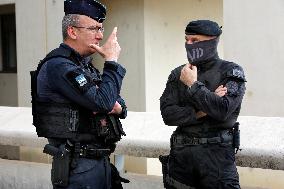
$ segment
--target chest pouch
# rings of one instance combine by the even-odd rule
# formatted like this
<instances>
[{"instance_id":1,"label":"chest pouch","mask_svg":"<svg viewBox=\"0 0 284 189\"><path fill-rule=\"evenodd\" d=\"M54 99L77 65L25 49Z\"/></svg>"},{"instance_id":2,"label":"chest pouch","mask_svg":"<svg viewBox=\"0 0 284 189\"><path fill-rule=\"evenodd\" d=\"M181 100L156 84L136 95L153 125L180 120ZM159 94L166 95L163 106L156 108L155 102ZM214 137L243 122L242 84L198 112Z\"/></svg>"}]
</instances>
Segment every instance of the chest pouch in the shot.
<instances>
[{"instance_id":1,"label":"chest pouch","mask_svg":"<svg viewBox=\"0 0 284 189\"><path fill-rule=\"evenodd\" d=\"M120 140L122 135L126 135L124 131L123 130L122 125L118 117L114 115L102 114L99 113L99 114L94 115L92 127L97 131L98 138L99 137L104 139L106 143L114 143Z\"/></svg>"}]
</instances>

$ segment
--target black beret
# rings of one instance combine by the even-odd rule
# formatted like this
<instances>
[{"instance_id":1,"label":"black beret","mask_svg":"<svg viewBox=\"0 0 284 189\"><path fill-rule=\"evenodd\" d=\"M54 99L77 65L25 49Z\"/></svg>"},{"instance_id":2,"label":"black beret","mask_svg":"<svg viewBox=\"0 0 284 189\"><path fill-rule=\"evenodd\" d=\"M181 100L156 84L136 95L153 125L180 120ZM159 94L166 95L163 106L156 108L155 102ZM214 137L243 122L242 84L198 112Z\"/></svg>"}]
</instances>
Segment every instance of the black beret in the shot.
<instances>
[{"instance_id":1,"label":"black beret","mask_svg":"<svg viewBox=\"0 0 284 189\"><path fill-rule=\"evenodd\" d=\"M190 21L185 30L185 34L190 35L195 35L199 34L200 35L217 36L221 35L222 31L218 24L216 22L208 20L198 20L194 21Z\"/></svg>"},{"instance_id":2,"label":"black beret","mask_svg":"<svg viewBox=\"0 0 284 189\"><path fill-rule=\"evenodd\" d=\"M65 15L70 14L77 14L84 15L88 16L97 21L100 23L101 23L105 20L106 16L106 7L102 4L99 2L95 0L65 0L64 3L64 9Z\"/></svg>"}]
</instances>

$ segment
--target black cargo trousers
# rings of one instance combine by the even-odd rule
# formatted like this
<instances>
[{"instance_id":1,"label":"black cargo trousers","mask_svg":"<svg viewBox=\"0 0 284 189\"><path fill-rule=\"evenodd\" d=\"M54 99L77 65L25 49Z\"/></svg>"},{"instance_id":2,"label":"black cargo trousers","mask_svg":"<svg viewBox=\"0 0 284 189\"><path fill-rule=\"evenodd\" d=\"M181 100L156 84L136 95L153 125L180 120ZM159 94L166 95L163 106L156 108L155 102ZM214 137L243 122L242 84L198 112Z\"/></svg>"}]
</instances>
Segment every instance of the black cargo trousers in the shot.
<instances>
[{"instance_id":1,"label":"black cargo trousers","mask_svg":"<svg viewBox=\"0 0 284 189\"><path fill-rule=\"evenodd\" d=\"M234 149L231 144L206 144L208 145L182 146L176 146L171 148L171 150L168 161L168 176L167 180L169 181L166 187L168 189L240 189L239 180L239 176L236 168L235 159L235 154Z\"/></svg>"}]
</instances>

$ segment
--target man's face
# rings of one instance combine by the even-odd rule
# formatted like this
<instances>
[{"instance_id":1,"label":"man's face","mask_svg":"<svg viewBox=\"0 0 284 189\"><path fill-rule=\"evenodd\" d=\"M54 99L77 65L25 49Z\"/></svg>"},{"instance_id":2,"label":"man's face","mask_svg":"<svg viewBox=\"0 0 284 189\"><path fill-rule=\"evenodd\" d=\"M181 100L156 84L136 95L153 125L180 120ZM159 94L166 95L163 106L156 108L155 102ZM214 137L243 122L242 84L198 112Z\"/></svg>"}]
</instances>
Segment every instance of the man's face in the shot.
<instances>
[{"instance_id":1,"label":"man's face","mask_svg":"<svg viewBox=\"0 0 284 189\"><path fill-rule=\"evenodd\" d=\"M84 15L80 15L79 19L79 23L78 26L73 26L74 30L77 30L77 42L78 46L81 50L81 55L86 56L88 56L94 53L94 49L90 47L89 48L89 44L94 44L99 45L99 43L103 38L103 28L102 23L100 23L89 17Z\"/></svg>"},{"instance_id":2,"label":"man's face","mask_svg":"<svg viewBox=\"0 0 284 189\"><path fill-rule=\"evenodd\" d=\"M185 38L186 44L192 44L203 41L210 40L216 38L215 36L198 35L197 35L185 35Z\"/></svg>"}]
</instances>

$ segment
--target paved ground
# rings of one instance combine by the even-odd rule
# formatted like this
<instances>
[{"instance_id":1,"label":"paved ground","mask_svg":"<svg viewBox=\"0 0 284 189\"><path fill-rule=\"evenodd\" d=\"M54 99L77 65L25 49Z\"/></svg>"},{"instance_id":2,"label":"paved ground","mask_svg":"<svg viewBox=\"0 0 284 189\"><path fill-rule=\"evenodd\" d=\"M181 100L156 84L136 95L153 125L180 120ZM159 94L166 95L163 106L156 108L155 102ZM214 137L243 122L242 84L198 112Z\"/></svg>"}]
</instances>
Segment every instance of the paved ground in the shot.
<instances>
[{"instance_id":1,"label":"paved ground","mask_svg":"<svg viewBox=\"0 0 284 189\"><path fill-rule=\"evenodd\" d=\"M24 162L9 160L0 159L0 189L52 189L50 182L50 164L46 164L29 162ZM128 184L125 184L124 189L163 189L162 181L162 177L158 176L148 176L139 174L127 173L125 177L131 180L132 182ZM242 187L242 189L266 189L264 188L254 188Z\"/></svg>"},{"instance_id":2,"label":"paved ground","mask_svg":"<svg viewBox=\"0 0 284 189\"><path fill-rule=\"evenodd\" d=\"M133 173L125 175L125 177L130 179L131 180L135 180L135 182L130 182L132 183L126 184L124 185L124 189L146 189L144 188L151 189L164 189L164 188L161 182L162 182L162 178L158 176L147 176L139 174L134 174ZM242 189L270 189L268 188L250 187L243 186L242 185Z\"/></svg>"}]
</instances>

